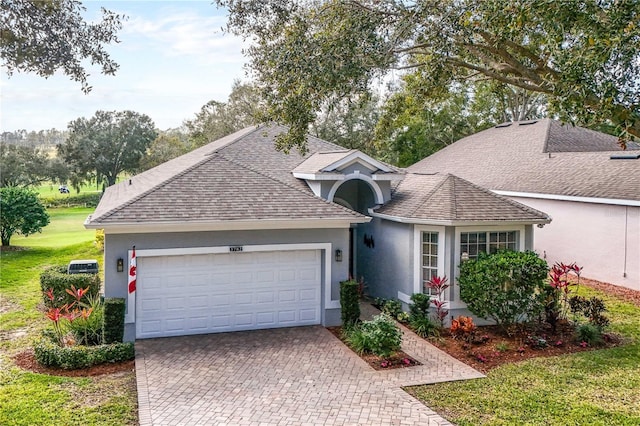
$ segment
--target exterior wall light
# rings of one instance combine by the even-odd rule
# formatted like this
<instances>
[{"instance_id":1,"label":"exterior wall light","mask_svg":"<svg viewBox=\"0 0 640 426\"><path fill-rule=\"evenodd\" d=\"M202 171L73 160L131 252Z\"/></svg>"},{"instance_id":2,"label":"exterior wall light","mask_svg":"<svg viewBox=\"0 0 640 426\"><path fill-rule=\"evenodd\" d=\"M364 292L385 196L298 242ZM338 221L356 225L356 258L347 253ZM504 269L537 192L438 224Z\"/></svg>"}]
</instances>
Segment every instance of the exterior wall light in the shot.
<instances>
[{"instance_id":1,"label":"exterior wall light","mask_svg":"<svg viewBox=\"0 0 640 426\"><path fill-rule=\"evenodd\" d=\"M461 255L461 261L464 262L469 260L469 254L467 252L463 252Z\"/></svg>"},{"instance_id":2,"label":"exterior wall light","mask_svg":"<svg viewBox=\"0 0 640 426\"><path fill-rule=\"evenodd\" d=\"M342 262L342 250L340 249L336 249L335 252L335 261L338 262Z\"/></svg>"},{"instance_id":3,"label":"exterior wall light","mask_svg":"<svg viewBox=\"0 0 640 426\"><path fill-rule=\"evenodd\" d=\"M117 272L123 272L124 270L124 262L122 258L118 258L117 261Z\"/></svg>"}]
</instances>

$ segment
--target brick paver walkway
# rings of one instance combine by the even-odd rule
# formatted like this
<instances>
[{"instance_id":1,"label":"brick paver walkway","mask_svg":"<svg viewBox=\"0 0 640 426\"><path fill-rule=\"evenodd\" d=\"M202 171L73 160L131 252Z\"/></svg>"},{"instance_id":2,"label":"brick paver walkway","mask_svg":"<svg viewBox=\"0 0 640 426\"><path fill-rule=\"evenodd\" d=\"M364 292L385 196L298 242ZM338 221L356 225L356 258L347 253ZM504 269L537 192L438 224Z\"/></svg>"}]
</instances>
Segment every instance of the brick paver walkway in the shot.
<instances>
[{"instance_id":1,"label":"brick paver walkway","mask_svg":"<svg viewBox=\"0 0 640 426\"><path fill-rule=\"evenodd\" d=\"M422 366L376 372L322 326L305 327L144 340L136 342L136 368L140 424L147 425L450 425L447 421L402 390L401 386L484 377L483 375L435 348L404 328L403 350L421 362Z\"/></svg>"}]
</instances>

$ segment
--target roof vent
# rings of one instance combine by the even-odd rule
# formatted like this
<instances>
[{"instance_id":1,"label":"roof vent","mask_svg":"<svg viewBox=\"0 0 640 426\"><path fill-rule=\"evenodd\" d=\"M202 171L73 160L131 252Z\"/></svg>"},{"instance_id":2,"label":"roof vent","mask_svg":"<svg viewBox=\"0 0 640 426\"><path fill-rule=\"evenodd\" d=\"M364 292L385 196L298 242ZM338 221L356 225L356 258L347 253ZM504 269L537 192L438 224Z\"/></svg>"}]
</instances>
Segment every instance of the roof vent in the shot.
<instances>
[{"instance_id":1,"label":"roof vent","mask_svg":"<svg viewBox=\"0 0 640 426\"><path fill-rule=\"evenodd\" d=\"M525 121L519 122L519 125L522 126L530 125L534 124L538 122L538 120L532 120L530 121Z\"/></svg>"},{"instance_id":2,"label":"roof vent","mask_svg":"<svg viewBox=\"0 0 640 426\"><path fill-rule=\"evenodd\" d=\"M510 123L506 123L500 124L495 126L495 128L504 128L508 127L512 125L512 123L508 122Z\"/></svg>"},{"instance_id":3,"label":"roof vent","mask_svg":"<svg viewBox=\"0 0 640 426\"><path fill-rule=\"evenodd\" d=\"M636 152L638 153L630 153L616 154L612 154L610 155L610 159L615 160L630 160L639 159L640 157L640 152Z\"/></svg>"}]
</instances>

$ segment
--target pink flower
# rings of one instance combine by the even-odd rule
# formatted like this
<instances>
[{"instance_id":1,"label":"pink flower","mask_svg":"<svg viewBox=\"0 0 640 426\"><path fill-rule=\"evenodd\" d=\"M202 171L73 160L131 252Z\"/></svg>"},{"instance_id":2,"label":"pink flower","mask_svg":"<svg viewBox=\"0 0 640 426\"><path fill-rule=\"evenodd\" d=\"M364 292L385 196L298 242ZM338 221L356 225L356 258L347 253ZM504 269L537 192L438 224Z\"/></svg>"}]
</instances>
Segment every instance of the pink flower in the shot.
<instances>
[{"instance_id":1,"label":"pink flower","mask_svg":"<svg viewBox=\"0 0 640 426\"><path fill-rule=\"evenodd\" d=\"M390 365L389 361L385 360L383 361L382 361L380 365L382 366L380 367L386 368Z\"/></svg>"},{"instance_id":2,"label":"pink flower","mask_svg":"<svg viewBox=\"0 0 640 426\"><path fill-rule=\"evenodd\" d=\"M584 348L588 347L588 343L586 341L582 341L580 344L581 347Z\"/></svg>"},{"instance_id":3,"label":"pink flower","mask_svg":"<svg viewBox=\"0 0 640 426\"><path fill-rule=\"evenodd\" d=\"M401 361L406 365L410 365L411 363L411 361L407 358L405 358Z\"/></svg>"},{"instance_id":4,"label":"pink flower","mask_svg":"<svg viewBox=\"0 0 640 426\"><path fill-rule=\"evenodd\" d=\"M558 340L555 344L557 346L561 346L563 345L563 341L562 340Z\"/></svg>"}]
</instances>

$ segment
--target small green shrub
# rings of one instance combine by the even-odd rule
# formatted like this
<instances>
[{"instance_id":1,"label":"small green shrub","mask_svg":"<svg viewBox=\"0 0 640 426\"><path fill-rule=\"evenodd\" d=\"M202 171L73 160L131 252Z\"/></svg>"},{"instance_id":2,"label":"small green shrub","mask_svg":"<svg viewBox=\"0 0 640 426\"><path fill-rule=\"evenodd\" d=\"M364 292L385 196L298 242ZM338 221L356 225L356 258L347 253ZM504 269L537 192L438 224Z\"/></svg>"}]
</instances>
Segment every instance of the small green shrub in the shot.
<instances>
[{"instance_id":1,"label":"small green shrub","mask_svg":"<svg viewBox=\"0 0 640 426\"><path fill-rule=\"evenodd\" d=\"M434 323L428 316L411 316L409 324L413 331L418 335L423 338L430 337L435 337L439 336L439 328L438 324Z\"/></svg>"},{"instance_id":2,"label":"small green shrub","mask_svg":"<svg viewBox=\"0 0 640 426\"><path fill-rule=\"evenodd\" d=\"M349 328L358 322L360 317L360 303L359 296L360 284L355 280L352 279L340 282L341 317L343 326Z\"/></svg>"},{"instance_id":3,"label":"small green shrub","mask_svg":"<svg viewBox=\"0 0 640 426\"><path fill-rule=\"evenodd\" d=\"M106 298L104 302L104 318L102 332L102 339L105 344L118 343L122 342L124 333L125 301L123 298Z\"/></svg>"},{"instance_id":4,"label":"small green shrub","mask_svg":"<svg viewBox=\"0 0 640 426\"><path fill-rule=\"evenodd\" d=\"M104 238L105 240L104 233L104 229L96 229L95 234L95 241L96 247L102 251L104 251Z\"/></svg>"},{"instance_id":5,"label":"small green shrub","mask_svg":"<svg viewBox=\"0 0 640 426\"><path fill-rule=\"evenodd\" d=\"M461 299L466 303L469 310L478 317L486 319L492 319L505 330L515 323L530 319L537 318L544 309L545 303L545 296L544 287L548 272L547 263L532 252L503 251L490 255L481 253L477 260L469 260L460 264L460 274L459 279Z\"/></svg>"},{"instance_id":6,"label":"small green shrub","mask_svg":"<svg viewBox=\"0 0 640 426\"><path fill-rule=\"evenodd\" d=\"M98 274L67 274L67 266L63 265L56 265L45 269L40 276L40 283L43 294L43 300L46 307L60 307L63 305L73 303L76 299L65 291L73 286L78 289L83 289L88 288L87 294L90 298L99 295L101 282ZM49 289L53 289L53 301L45 294Z\"/></svg>"},{"instance_id":7,"label":"small green shrub","mask_svg":"<svg viewBox=\"0 0 640 426\"><path fill-rule=\"evenodd\" d=\"M586 342L590 346L595 346L599 345L603 343L603 334L601 328L593 324L589 323L585 323L578 326L576 330L576 340L581 343L582 342Z\"/></svg>"},{"instance_id":8,"label":"small green shrub","mask_svg":"<svg viewBox=\"0 0 640 426\"><path fill-rule=\"evenodd\" d=\"M431 297L429 295L421 293L416 293L411 296L412 305L411 303L410 308L410 321L418 320L424 318L429 318L430 316Z\"/></svg>"},{"instance_id":9,"label":"small green shrub","mask_svg":"<svg viewBox=\"0 0 640 426\"><path fill-rule=\"evenodd\" d=\"M510 347L508 343L503 341L496 345L496 350L499 352L506 352L510 350Z\"/></svg>"},{"instance_id":10,"label":"small green shrub","mask_svg":"<svg viewBox=\"0 0 640 426\"><path fill-rule=\"evenodd\" d=\"M49 367L55 367L69 370L74 369L86 368L91 366L109 362L114 363L133 359L135 356L134 344L132 342L107 345L91 346L85 346L79 345L62 347L55 343L48 334L43 334L43 336L35 346L34 350L36 360L42 365Z\"/></svg>"},{"instance_id":11,"label":"small green shrub","mask_svg":"<svg viewBox=\"0 0 640 426\"><path fill-rule=\"evenodd\" d=\"M364 321L358 327L354 327L348 334L347 341L354 350L359 353L371 353L383 357L388 357L401 348L402 332L390 316L383 313L375 317L370 321Z\"/></svg>"},{"instance_id":12,"label":"small green shrub","mask_svg":"<svg viewBox=\"0 0 640 426\"><path fill-rule=\"evenodd\" d=\"M392 318L397 319L399 315L403 312L400 300L390 299L385 301L382 307L382 312L388 314Z\"/></svg>"}]
</instances>

